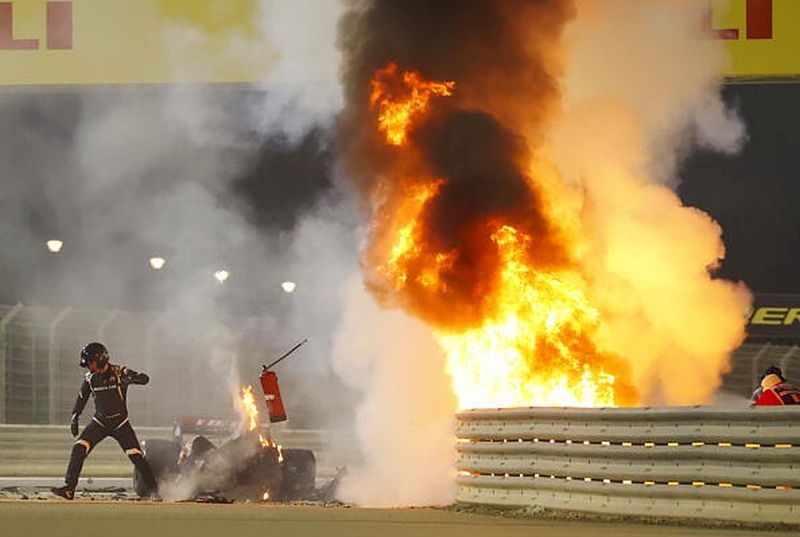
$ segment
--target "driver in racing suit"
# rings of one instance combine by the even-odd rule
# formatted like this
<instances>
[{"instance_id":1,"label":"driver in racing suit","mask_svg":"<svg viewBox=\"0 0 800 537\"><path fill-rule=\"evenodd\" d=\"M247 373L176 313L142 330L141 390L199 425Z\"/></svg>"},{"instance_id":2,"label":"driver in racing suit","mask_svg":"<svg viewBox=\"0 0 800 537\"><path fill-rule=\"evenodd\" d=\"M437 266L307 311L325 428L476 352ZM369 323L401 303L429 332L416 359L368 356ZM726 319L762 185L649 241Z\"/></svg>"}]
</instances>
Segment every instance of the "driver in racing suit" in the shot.
<instances>
[{"instance_id":1,"label":"driver in racing suit","mask_svg":"<svg viewBox=\"0 0 800 537\"><path fill-rule=\"evenodd\" d=\"M92 419L82 432L72 449L65 477L65 485L51 489L53 493L66 499L72 500L85 459L93 448L106 437L111 436L116 440L140 473L145 484L152 495L157 494L157 484L150 466L144 456L137 438L129 419L126 402L128 386L132 384L145 385L150 380L146 374L137 372L127 368L109 363L109 357L106 347L100 343L95 342L87 345L81 351L80 365L89 369L82 384L73 409L71 424L71 434L78 437L78 420L91 394L94 398L95 412Z\"/></svg>"}]
</instances>

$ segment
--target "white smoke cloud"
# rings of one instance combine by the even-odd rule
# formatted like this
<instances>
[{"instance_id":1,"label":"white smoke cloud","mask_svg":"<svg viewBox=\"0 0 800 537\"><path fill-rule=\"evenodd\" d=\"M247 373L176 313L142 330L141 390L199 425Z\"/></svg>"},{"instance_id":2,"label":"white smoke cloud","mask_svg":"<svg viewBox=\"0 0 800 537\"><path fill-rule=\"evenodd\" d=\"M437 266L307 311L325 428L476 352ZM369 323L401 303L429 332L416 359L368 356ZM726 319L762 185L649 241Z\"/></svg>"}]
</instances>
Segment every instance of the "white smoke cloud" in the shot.
<instances>
[{"instance_id":1,"label":"white smoke cloud","mask_svg":"<svg viewBox=\"0 0 800 537\"><path fill-rule=\"evenodd\" d=\"M744 139L744 127L738 117L724 106L719 93L720 76L729 61L721 43L702 33L701 27L708 5L702 2L679 0L667 3L653 0L578 0L576 20L568 27L566 39L569 52L566 60L567 72L563 80L564 101L567 109L582 105L598 110L620 105L644 135L643 142L648 145L650 177L665 182L673 181L681 144L695 126L701 143L730 152L738 151Z\"/></svg>"},{"instance_id":2,"label":"white smoke cloud","mask_svg":"<svg viewBox=\"0 0 800 537\"><path fill-rule=\"evenodd\" d=\"M455 498L455 478L454 415L456 410L456 401L445 373L445 361L430 328L398 311L381 310L364 288L360 275L355 275L344 290L345 309L333 351L334 364L338 373L363 395L356 411L356 432L364 457L362 462L350 468L337 493L341 499L362 505L382 506L448 504Z\"/></svg>"},{"instance_id":3,"label":"white smoke cloud","mask_svg":"<svg viewBox=\"0 0 800 537\"><path fill-rule=\"evenodd\" d=\"M257 57L267 55L275 65L257 85L205 85L80 87L56 96L59 106L48 106L46 98L8 94L1 101L8 131L23 134L16 149L0 153L6 178L1 191L7 206L16 208L14 214L5 214L0 231L19 252L42 247L41 230L32 228L28 205L35 206L34 200L49 208L39 227L53 230L52 236L66 239L58 270L42 267L26 274L18 289L29 304L42 299L68 305L129 303L132 296L140 309L158 310L164 333L159 335L151 370L153 398L170 391L162 413L232 414L231 396L242 382L253 383L258 373L257 362L274 350L268 345L258 349L260 356L241 356L240 318L230 322L230 288L246 273L263 276L248 293L253 297L263 296L262 316L247 325L260 335L275 336L275 350L287 343L276 332L310 309L295 302L276 303L280 285L295 262L303 261L309 278L309 255L297 256L296 252L312 252L314 239L301 224L295 245L293 232L254 228L241 209L243 201L232 193L236 181L251 168L269 137L279 133L287 135L286 151L312 127L330 123L338 109L338 54L334 42L339 2L258 2L259 23L266 33L229 34L226 46L211 46L213 57L196 54L208 42L223 39L186 19L169 19L162 36L170 55L166 60L176 80L199 80L229 62L245 68ZM207 397L197 398L200 386L173 386L173 367L162 359L166 350L208 383ZM318 307L313 333L330 333L334 306L321 315ZM168 261L164 270L145 276L150 255L161 255ZM211 276L219 268L231 269L231 280L221 286ZM150 362L143 357L120 355L142 369ZM70 260L69 255L79 249L84 253L81 260ZM297 298L315 285L302 282ZM352 250L339 252L339 259L351 259ZM266 170L263 181L276 179ZM72 236L60 235L67 228Z\"/></svg>"},{"instance_id":4,"label":"white smoke cloud","mask_svg":"<svg viewBox=\"0 0 800 537\"><path fill-rule=\"evenodd\" d=\"M710 148L722 153L731 154L737 153L742 148L747 136L745 126L734 110L727 108L717 93L712 93L703 102L699 104L692 119L696 130L697 141L700 146Z\"/></svg>"},{"instance_id":5,"label":"white smoke cloud","mask_svg":"<svg viewBox=\"0 0 800 537\"><path fill-rule=\"evenodd\" d=\"M258 111L260 129L266 132L282 132L294 141L315 124L329 125L344 103L338 73L342 55L336 46L337 32L337 23L344 10L343 2L339 0L295 0L291 2L280 0L262 0L263 12L263 33L278 48L276 62L270 72L269 79L263 86L268 95Z\"/></svg>"},{"instance_id":6,"label":"white smoke cloud","mask_svg":"<svg viewBox=\"0 0 800 537\"><path fill-rule=\"evenodd\" d=\"M667 185L676 184L680 160L693 143L727 152L736 152L744 141L744 127L736 114L726 108L719 95L719 81L726 60L720 43L697 34L705 5L690 1L580 0L576 19L568 30L563 112L552 134L551 146L558 168L568 180L580 186L585 196L581 217L585 242L582 260L591 283L593 300L603 313L603 338L609 349L628 359L645 401L678 404L706 402L714 391L732 350L741 342L751 297L744 285L710 278L709 268L716 266L725 253L720 226L700 210L683 206L677 195Z\"/></svg>"}]
</instances>

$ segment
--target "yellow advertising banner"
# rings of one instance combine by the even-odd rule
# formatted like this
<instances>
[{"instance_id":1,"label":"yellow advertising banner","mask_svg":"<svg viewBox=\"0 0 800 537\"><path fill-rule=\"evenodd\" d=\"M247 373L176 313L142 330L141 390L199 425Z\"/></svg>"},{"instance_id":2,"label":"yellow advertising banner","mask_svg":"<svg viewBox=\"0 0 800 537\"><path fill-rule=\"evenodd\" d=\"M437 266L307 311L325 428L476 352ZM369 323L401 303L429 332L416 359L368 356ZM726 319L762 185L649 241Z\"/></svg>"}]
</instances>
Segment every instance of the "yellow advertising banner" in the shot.
<instances>
[{"instance_id":1,"label":"yellow advertising banner","mask_svg":"<svg viewBox=\"0 0 800 537\"><path fill-rule=\"evenodd\" d=\"M710 21L717 38L723 40L730 56L730 66L728 76L737 77L787 77L800 76L800 0L713 0L711 4L712 10Z\"/></svg>"},{"instance_id":2,"label":"yellow advertising banner","mask_svg":"<svg viewBox=\"0 0 800 537\"><path fill-rule=\"evenodd\" d=\"M259 0L0 0L0 85L127 84L218 82L254 82L264 79L275 58L275 52L263 35Z\"/></svg>"},{"instance_id":3,"label":"yellow advertising banner","mask_svg":"<svg viewBox=\"0 0 800 537\"><path fill-rule=\"evenodd\" d=\"M260 0L0 0L0 85L137 84L200 83L242 83L263 81L276 59L276 51L265 34ZM800 0L695 0L708 3L708 22L717 39L723 40L730 55L729 77L777 77L800 76Z\"/></svg>"}]
</instances>

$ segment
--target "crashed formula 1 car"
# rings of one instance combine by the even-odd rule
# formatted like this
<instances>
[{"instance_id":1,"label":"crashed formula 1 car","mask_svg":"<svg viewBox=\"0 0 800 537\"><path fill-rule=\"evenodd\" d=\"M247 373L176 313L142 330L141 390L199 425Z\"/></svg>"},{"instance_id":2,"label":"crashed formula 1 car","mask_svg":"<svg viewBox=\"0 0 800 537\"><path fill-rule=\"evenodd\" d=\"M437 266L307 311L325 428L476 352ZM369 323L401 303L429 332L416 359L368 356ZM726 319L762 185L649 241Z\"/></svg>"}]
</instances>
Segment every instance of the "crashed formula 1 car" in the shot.
<instances>
[{"instance_id":1,"label":"crashed formula 1 car","mask_svg":"<svg viewBox=\"0 0 800 537\"><path fill-rule=\"evenodd\" d=\"M315 499L316 459L313 451L305 449L284 449L270 438L268 428L261 429L251 387L246 387L242 393L242 404L249 414L245 422L196 418L181 418L175 422L172 440L148 439L142 442L143 451L157 479L162 495L182 499L212 498L224 501L283 501ZM276 374L264 366L260 379L271 422L285 421L286 415L280 395ZM148 492L137 471L134 475L134 487L141 496Z\"/></svg>"}]
</instances>

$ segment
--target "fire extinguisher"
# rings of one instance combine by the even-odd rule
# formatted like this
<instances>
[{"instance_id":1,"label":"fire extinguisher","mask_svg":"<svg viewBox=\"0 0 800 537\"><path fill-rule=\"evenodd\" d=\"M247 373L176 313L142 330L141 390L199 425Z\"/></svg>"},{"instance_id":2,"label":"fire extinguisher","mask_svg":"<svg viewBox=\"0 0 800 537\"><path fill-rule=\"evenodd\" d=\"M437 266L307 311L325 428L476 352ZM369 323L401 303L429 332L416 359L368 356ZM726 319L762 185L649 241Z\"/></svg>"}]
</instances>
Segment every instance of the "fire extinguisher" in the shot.
<instances>
[{"instance_id":1,"label":"fire extinguisher","mask_svg":"<svg viewBox=\"0 0 800 537\"><path fill-rule=\"evenodd\" d=\"M279 358L268 365L262 366L262 371L260 377L260 381L268 410L269 417L271 423L281 422L287 420L287 415L283 403L279 387L277 374L269 369L290 355L309 340L304 339Z\"/></svg>"},{"instance_id":2,"label":"fire extinguisher","mask_svg":"<svg viewBox=\"0 0 800 537\"><path fill-rule=\"evenodd\" d=\"M287 417L281 396L278 381L277 373L268 370L264 366L260 376L260 381L268 411L269 417L271 423L279 422L287 420Z\"/></svg>"}]
</instances>

